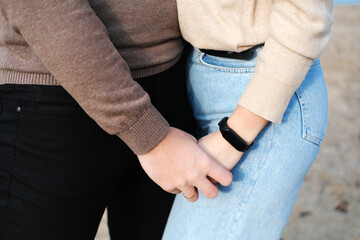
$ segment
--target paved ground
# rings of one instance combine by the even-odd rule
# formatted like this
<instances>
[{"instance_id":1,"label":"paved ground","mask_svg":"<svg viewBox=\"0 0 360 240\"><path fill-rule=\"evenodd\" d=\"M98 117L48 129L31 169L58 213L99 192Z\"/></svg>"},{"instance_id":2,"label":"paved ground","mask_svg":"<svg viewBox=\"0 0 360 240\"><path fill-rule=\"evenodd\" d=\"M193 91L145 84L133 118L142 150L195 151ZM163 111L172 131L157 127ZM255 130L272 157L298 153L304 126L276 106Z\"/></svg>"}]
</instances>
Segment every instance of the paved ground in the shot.
<instances>
[{"instance_id":1,"label":"paved ground","mask_svg":"<svg viewBox=\"0 0 360 240\"><path fill-rule=\"evenodd\" d=\"M360 240L360 106L360 5L357 6L337 6L334 10L335 22L331 42L321 58L324 72L327 83L329 96L329 122L324 142L318 158L309 173L304 183L288 224L283 235L284 240Z\"/></svg>"},{"instance_id":2,"label":"paved ground","mask_svg":"<svg viewBox=\"0 0 360 240\"><path fill-rule=\"evenodd\" d=\"M360 6L336 6L334 10L335 21L332 39L321 60L328 87L329 97L329 122L324 142L318 158L306 178L288 224L283 235L283 240L360 240L360 116ZM100 226L96 240L109 240L106 224L106 218L104 218Z\"/></svg>"}]
</instances>

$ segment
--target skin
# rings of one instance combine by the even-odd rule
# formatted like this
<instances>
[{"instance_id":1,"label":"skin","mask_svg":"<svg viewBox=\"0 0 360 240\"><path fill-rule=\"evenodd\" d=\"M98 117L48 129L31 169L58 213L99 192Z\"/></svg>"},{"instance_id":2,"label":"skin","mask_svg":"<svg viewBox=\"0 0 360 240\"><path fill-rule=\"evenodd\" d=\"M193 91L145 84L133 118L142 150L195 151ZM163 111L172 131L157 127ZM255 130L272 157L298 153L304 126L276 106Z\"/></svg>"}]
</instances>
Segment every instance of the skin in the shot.
<instances>
[{"instance_id":1,"label":"skin","mask_svg":"<svg viewBox=\"0 0 360 240\"><path fill-rule=\"evenodd\" d=\"M237 163L240 160L243 153L238 151L230 144L224 139L219 130L210 134L205 136L199 140L199 144L208 154L214 158L220 163L227 169L232 169ZM268 121L265 119L251 112L245 108L238 105L237 107L230 117L227 123L229 127L233 129L238 135L242 137L247 144L251 144L259 133L264 128Z\"/></svg>"},{"instance_id":2,"label":"skin","mask_svg":"<svg viewBox=\"0 0 360 240\"><path fill-rule=\"evenodd\" d=\"M137 156L141 165L149 177L157 184L166 191L174 194L182 192L187 197L190 202L195 202L198 198L197 188L208 198L215 198L218 193L218 189L216 185L209 180L208 176L225 186L231 185L232 179L232 175L229 170L210 156L197 144L197 140L192 136L178 129L170 127L167 135L156 147L146 154Z\"/></svg>"},{"instance_id":3,"label":"skin","mask_svg":"<svg viewBox=\"0 0 360 240\"><path fill-rule=\"evenodd\" d=\"M178 129L170 127L168 134L156 147L146 154L138 156L140 163L145 171L151 179L166 191L175 194L182 192L189 202L195 202L198 198L198 188L207 198L215 198L218 192L216 181L225 186L231 185L232 177L230 171L240 159L243 153L238 151L224 139L219 130L200 139L199 142L192 136ZM268 121L261 117L238 105L228 120L228 126L238 134L249 144L253 141Z\"/></svg>"}]
</instances>

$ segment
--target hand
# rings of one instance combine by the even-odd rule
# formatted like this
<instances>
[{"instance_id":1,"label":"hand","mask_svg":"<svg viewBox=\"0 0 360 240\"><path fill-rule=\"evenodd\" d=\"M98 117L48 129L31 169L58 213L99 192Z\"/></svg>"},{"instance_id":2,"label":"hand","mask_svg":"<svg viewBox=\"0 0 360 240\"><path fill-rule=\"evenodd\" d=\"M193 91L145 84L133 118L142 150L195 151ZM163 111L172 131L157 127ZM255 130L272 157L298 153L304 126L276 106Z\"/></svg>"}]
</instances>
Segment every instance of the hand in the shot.
<instances>
[{"instance_id":1,"label":"hand","mask_svg":"<svg viewBox=\"0 0 360 240\"><path fill-rule=\"evenodd\" d=\"M189 197L188 201L193 202L198 199L198 193L195 186L208 198L213 198L217 196L218 191L217 186L210 182L208 176L225 186L231 185L232 179L232 174L214 159L205 153L197 144L197 140L192 136L178 129L170 127L167 135L156 147L146 154L138 156L141 165L150 178L162 188L166 191L172 193L176 193L183 192L184 196Z\"/></svg>"},{"instance_id":2,"label":"hand","mask_svg":"<svg viewBox=\"0 0 360 240\"><path fill-rule=\"evenodd\" d=\"M208 154L209 155L215 159L227 169L230 170L233 168L240 159L243 154L243 153L238 151L230 144L223 138L220 131L216 131L201 138L198 143Z\"/></svg>"},{"instance_id":3,"label":"hand","mask_svg":"<svg viewBox=\"0 0 360 240\"><path fill-rule=\"evenodd\" d=\"M226 168L229 170L233 168L240 159L243 153L238 151L229 143L222 136L220 130L203 137L199 140L199 144L208 154L214 158ZM235 110L232 114L227 122L228 126L234 130L238 134L242 137L247 144L251 144L259 133L264 127L268 121L261 117L238 105Z\"/></svg>"}]
</instances>

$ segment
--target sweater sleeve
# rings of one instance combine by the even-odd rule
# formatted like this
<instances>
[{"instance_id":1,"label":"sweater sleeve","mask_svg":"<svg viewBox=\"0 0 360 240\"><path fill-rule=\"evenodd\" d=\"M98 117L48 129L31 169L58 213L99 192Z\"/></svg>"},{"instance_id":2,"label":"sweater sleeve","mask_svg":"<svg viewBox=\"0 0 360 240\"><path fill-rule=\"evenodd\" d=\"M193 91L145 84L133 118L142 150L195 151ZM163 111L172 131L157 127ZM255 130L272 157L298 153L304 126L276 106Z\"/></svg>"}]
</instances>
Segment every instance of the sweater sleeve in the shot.
<instances>
[{"instance_id":1,"label":"sweater sleeve","mask_svg":"<svg viewBox=\"0 0 360 240\"><path fill-rule=\"evenodd\" d=\"M0 6L3 14L12 28L23 37L55 78L72 96L98 125L110 134L117 135L130 147L135 154L144 154L158 144L167 134L168 126L167 122L151 103L148 94L133 80L128 66L112 43L105 27L90 6L87 0L0 0Z\"/></svg>"},{"instance_id":2,"label":"sweater sleeve","mask_svg":"<svg viewBox=\"0 0 360 240\"><path fill-rule=\"evenodd\" d=\"M263 49L259 54L254 75L247 88L239 101L240 105L270 121L280 123L283 115L292 96L304 79L311 65L313 60L319 57L329 41L330 35L330 28L333 22L333 18L331 13L333 5L333 0L275 0L270 17L269 32L269 37L266 41Z\"/></svg>"}]
</instances>

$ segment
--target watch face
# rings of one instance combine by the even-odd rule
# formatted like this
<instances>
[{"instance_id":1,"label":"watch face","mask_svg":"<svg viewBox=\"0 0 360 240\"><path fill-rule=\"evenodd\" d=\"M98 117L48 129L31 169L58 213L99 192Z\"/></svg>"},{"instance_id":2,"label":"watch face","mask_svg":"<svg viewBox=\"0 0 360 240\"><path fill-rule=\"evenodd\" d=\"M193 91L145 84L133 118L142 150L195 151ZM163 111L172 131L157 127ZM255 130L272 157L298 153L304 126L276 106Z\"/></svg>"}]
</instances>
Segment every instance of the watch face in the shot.
<instances>
[{"instance_id":1,"label":"watch face","mask_svg":"<svg viewBox=\"0 0 360 240\"><path fill-rule=\"evenodd\" d=\"M242 140L242 139L237 138L234 132L231 131L231 129L227 129L223 131L222 130L223 137L235 148L239 151L244 151L247 147L247 146Z\"/></svg>"},{"instance_id":2,"label":"watch face","mask_svg":"<svg viewBox=\"0 0 360 240\"><path fill-rule=\"evenodd\" d=\"M243 152L247 150L252 144L249 146L247 145L245 141L230 128L227 125L227 123L228 117L224 117L218 124L220 128L220 131L223 137L237 150Z\"/></svg>"}]
</instances>

